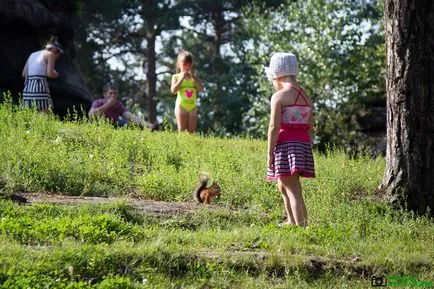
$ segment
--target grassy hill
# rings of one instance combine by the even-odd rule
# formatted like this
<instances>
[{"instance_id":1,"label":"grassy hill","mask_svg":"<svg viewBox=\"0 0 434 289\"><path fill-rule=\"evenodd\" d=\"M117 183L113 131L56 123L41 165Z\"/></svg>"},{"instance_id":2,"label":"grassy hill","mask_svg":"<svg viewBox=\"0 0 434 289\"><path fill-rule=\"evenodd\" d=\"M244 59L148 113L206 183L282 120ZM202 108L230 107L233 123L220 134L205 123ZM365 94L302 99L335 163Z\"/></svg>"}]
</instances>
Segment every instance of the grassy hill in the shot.
<instances>
[{"instance_id":1,"label":"grassy hill","mask_svg":"<svg viewBox=\"0 0 434 289\"><path fill-rule=\"evenodd\" d=\"M262 140L244 139L224 139L207 136L148 131L135 128L115 129L105 123L90 123L81 120L62 122L54 117L20 110L9 104L0 104L0 191L4 196L13 192L51 193L65 195L125 198L120 201L79 205L36 204L21 206L6 200L0 202L0 288L308 288L370 288L372 276L387 276L391 282L398 280L432 286L434 227L431 219L394 209L373 200L372 193L381 180L384 168L384 159L348 159L341 151L330 151L327 156L315 154L317 179L302 181L309 216L310 228L306 230L297 227L281 228L277 226L284 218L281 197L273 183L265 182L266 143ZM188 212L154 214L140 210L127 201L132 198L181 203L192 202L192 192L198 181L198 172L207 172L222 188L222 197L211 207L199 206Z\"/></svg>"}]
</instances>

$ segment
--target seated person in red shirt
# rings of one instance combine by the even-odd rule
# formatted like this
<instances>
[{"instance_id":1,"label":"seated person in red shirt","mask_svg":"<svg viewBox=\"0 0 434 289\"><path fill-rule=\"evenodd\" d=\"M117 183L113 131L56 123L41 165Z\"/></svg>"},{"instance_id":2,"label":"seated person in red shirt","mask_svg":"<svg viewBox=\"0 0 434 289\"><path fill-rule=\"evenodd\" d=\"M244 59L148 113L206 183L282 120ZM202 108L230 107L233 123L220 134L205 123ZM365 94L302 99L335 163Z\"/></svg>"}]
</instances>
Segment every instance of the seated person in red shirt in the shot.
<instances>
[{"instance_id":1,"label":"seated person in red shirt","mask_svg":"<svg viewBox=\"0 0 434 289\"><path fill-rule=\"evenodd\" d=\"M93 101L91 108L88 114L89 118L92 119L96 117L103 116L110 120L113 124L117 125L120 117L121 117L128 122L132 121L137 123L142 126L145 126L154 130L157 126L145 121L141 117L133 116L123 104L117 99L118 95L118 89L116 84L112 83L107 83L103 88L103 94L104 98L98 99Z\"/></svg>"}]
</instances>

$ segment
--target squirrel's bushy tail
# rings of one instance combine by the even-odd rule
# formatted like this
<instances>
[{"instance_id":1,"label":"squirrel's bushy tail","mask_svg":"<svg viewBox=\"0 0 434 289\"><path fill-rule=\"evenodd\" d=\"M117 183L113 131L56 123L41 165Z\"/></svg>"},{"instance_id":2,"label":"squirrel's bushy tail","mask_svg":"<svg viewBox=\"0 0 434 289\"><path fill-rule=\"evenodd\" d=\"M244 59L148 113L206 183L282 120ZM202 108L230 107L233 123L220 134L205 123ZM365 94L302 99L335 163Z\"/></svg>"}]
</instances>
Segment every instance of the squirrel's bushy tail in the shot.
<instances>
[{"instance_id":1,"label":"squirrel's bushy tail","mask_svg":"<svg viewBox=\"0 0 434 289\"><path fill-rule=\"evenodd\" d=\"M200 173L199 176L199 183L195 189L193 193L193 196L196 201L200 203L203 203L203 201L200 196L201 191L205 188L206 188L208 181L209 177L205 174L204 173Z\"/></svg>"}]
</instances>

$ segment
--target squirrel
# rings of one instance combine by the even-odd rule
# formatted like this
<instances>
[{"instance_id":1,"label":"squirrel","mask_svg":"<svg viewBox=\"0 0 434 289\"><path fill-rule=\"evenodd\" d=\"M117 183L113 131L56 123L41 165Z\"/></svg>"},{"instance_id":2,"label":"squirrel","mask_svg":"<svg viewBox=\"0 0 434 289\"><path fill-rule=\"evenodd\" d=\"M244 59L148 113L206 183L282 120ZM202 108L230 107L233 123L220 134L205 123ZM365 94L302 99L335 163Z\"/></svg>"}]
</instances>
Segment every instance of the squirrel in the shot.
<instances>
[{"instance_id":1,"label":"squirrel","mask_svg":"<svg viewBox=\"0 0 434 289\"><path fill-rule=\"evenodd\" d=\"M220 190L221 190L218 184L214 181L211 186L207 187L206 187L209 179L207 175L201 174L200 173L199 178L200 183L198 185L195 189L193 195L197 202L207 204L209 205L214 197L220 196Z\"/></svg>"}]
</instances>

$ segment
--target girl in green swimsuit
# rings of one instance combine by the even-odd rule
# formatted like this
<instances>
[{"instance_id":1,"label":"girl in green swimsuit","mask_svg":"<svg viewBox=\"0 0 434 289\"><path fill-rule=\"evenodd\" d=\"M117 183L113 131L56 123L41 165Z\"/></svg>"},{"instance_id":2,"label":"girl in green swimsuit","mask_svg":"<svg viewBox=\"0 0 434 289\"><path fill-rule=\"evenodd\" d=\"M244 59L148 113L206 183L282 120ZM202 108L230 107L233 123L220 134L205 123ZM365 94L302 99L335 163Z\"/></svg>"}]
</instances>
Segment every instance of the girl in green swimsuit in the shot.
<instances>
[{"instance_id":1,"label":"girl in green swimsuit","mask_svg":"<svg viewBox=\"0 0 434 289\"><path fill-rule=\"evenodd\" d=\"M197 92L202 92L204 88L200 80L195 75L193 71L193 57L191 53L182 49L177 58L176 69L177 74L172 75L171 88L172 93L177 94L175 109L175 114L179 133L186 130L191 133L195 132L197 125Z\"/></svg>"}]
</instances>

